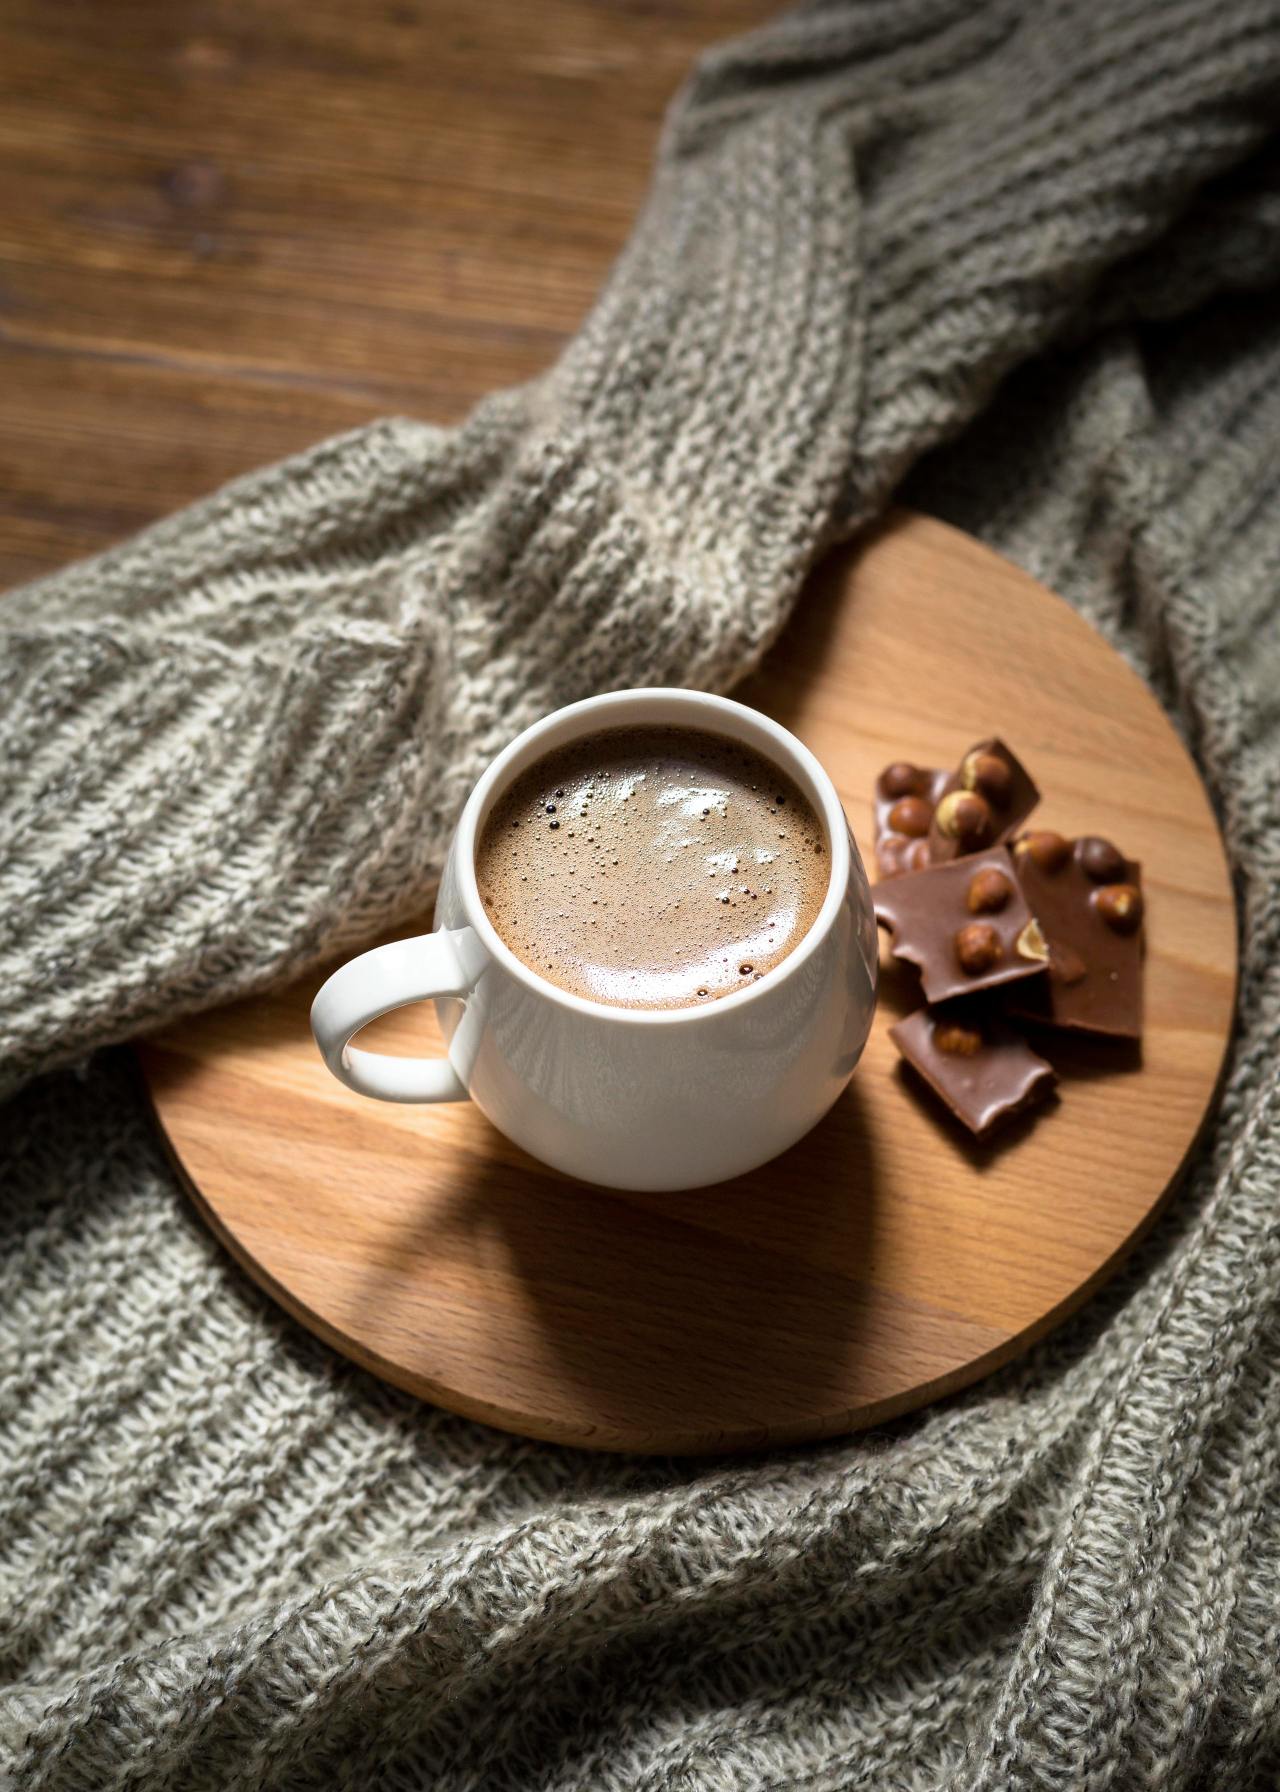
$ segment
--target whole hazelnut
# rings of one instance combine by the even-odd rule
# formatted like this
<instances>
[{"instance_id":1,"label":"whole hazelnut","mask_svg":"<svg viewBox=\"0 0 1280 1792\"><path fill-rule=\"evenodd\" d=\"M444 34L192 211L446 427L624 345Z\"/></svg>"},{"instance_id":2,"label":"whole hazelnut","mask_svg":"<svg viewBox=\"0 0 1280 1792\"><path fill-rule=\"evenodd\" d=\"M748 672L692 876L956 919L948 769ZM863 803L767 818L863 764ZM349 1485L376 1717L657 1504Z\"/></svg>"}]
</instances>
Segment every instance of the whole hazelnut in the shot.
<instances>
[{"instance_id":1,"label":"whole hazelnut","mask_svg":"<svg viewBox=\"0 0 1280 1792\"><path fill-rule=\"evenodd\" d=\"M966 789L981 793L990 803L1001 808L1007 807L1012 793L1012 773L1006 761L992 753L979 752L968 756L963 764L962 781Z\"/></svg>"},{"instance_id":2,"label":"whole hazelnut","mask_svg":"<svg viewBox=\"0 0 1280 1792\"><path fill-rule=\"evenodd\" d=\"M906 762L894 762L883 771L880 778L880 786L884 797L893 799L921 794L925 785L925 774L917 767Z\"/></svg>"},{"instance_id":3,"label":"whole hazelnut","mask_svg":"<svg viewBox=\"0 0 1280 1792\"><path fill-rule=\"evenodd\" d=\"M958 931L954 941L956 956L961 968L969 975L981 975L993 969L1003 955L1002 943L995 927L985 922L970 922Z\"/></svg>"},{"instance_id":4,"label":"whole hazelnut","mask_svg":"<svg viewBox=\"0 0 1280 1792\"><path fill-rule=\"evenodd\" d=\"M920 796L906 796L895 802L887 817L888 826L891 830L912 838L919 838L928 834L933 812L931 805Z\"/></svg>"},{"instance_id":5,"label":"whole hazelnut","mask_svg":"<svg viewBox=\"0 0 1280 1792\"><path fill-rule=\"evenodd\" d=\"M1011 880L1002 872L994 867L988 866L977 872L970 881L966 896L966 906L969 914L999 913L1007 904L1013 892Z\"/></svg>"},{"instance_id":6,"label":"whole hazelnut","mask_svg":"<svg viewBox=\"0 0 1280 1792\"><path fill-rule=\"evenodd\" d=\"M1112 843L1099 837L1085 837L1078 842L1076 850L1081 866L1093 881L1105 884L1119 882L1125 877L1126 867L1123 857Z\"/></svg>"},{"instance_id":7,"label":"whole hazelnut","mask_svg":"<svg viewBox=\"0 0 1280 1792\"><path fill-rule=\"evenodd\" d=\"M933 1032L933 1041L938 1050L949 1055L972 1057L982 1048L983 1041L981 1033L975 1029L955 1022L940 1022L935 1024Z\"/></svg>"},{"instance_id":8,"label":"whole hazelnut","mask_svg":"<svg viewBox=\"0 0 1280 1792\"><path fill-rule=\"evenodd\" d=\"M956 790L943 796L936 807L934 819L939 831L948 838L955 839L963 851L975 850L986 844L993 835L991 810L985 798L975 792Z\"/></svg>"},{"instance_id":9,"label":"whole hazelnut","mask_svg":"<svg viewBox=\"0 0 1280 1792\"><path fill-rule=\"evenodd\" d=\"M1050 831L1033 831L1017 841L1014 848L1015 856L1029 860L1036 868L1049 873L1056 872L1067 862L1070 854L1070 844L1061 834Z\"/></svg>"},{"instance_id":10,"label":"whole hazelnut","mask_svg":"<svg viewBox=\"0 0 1280 1792\"><path fill-rule=\"evenodd\" d=\"M1106 924L1119 934L1126 935L1134 933L1142 923L1144 903L1140 890L1130 883L1108 883L1093 893L1091 900L1094 907Z\"/></svg>"},{"instance_id":11,"label":"whole hazelnut","mask_svg":"<svg viewBox=\"0 0 1280 1792\"><path fill-rule=\"evenodd\" d=\"M904 853L902 863L906 870L915 871L927 868L930 862L928 843L925 839L911 841Z\"/></svg>"}]
</instances>

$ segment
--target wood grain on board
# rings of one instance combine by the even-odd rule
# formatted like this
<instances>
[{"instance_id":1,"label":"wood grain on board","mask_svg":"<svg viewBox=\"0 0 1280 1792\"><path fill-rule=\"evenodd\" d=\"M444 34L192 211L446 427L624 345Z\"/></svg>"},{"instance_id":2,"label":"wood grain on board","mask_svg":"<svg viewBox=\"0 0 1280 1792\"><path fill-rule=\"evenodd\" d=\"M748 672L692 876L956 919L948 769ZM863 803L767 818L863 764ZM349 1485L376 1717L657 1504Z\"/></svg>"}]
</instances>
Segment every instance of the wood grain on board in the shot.
<instances>
[{"instance_id":1,"label":"wood grain on board","mask_svg":"<svg viewBox=\"0 0 1280 1792\"><path fill-rule=\"evenodd\" d=\"M742 696L796 731L833 774L865 856L870 848L870 785L890 758L949 765L973 741L998 730L1025 760L1044 793L1038 824L1106 835L1142 864L1148 902L1147 1033L1141 1049L1074 1043L1053 1050L1063 1074L1057 1106L993 1144L978 1147L910 1083L885 1035L908 997L902 974L887 962L879 1013L863 1063L834 1113L786 1156L739 1181L691 1194L620 1194L577 1185L521 1154L467 1104L423 1109L370 1102L345 1090L321 1066L306 1020L321 971L295 989L186 1022L144 1048L143 1063L164 1128L210 1222L254 1276L322 1337L396 1383L464 1413L535 1436L601 1447L700 1453L823 1436L879 1421L968 1383L1045 1331L1101 1281L1150 1222L1175 1181L1212 1102L1229 1033L1235 986L1235 929L1228 877L1214 820L1192 765L1159 706L1132 671L1077 615L1023 572L938 522L899 514L858 550L835 556L814 581L791 628ZM419 1007L379 1021L371 1044L415 1054L439 1044L433 1016Z\"/></svg>"}]
</instances>

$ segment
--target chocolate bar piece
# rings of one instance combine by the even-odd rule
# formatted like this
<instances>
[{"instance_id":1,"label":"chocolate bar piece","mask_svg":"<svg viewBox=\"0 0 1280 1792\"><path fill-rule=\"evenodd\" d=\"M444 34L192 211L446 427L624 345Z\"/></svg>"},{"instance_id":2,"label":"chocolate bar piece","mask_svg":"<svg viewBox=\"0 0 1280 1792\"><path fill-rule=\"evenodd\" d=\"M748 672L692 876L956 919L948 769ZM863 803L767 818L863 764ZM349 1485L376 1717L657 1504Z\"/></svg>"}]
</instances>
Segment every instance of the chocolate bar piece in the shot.
<instances>
[{"instance_id":1,"label":"chocolate bar piece","mask_svg":"<svg viewBox=\"0 0 1280 1792\"><path fill-rule=\"evenodd\" d=\"M1141 1037L1143 1014L1142 965L1142 924L1144 908L1140 865L1123 857L1109 841L1087 836L1071 842L1055 832L1028 833L1012 848L1019 881L1049 947L1048 976L1017 991L1006 1010L1053 1026L1127 1039Z\"/></svg>"},{"instance_id":2,"label":"chocolate bar piece","mask_svg":"<svg viewBox=\"0 0 1280 1792\"><path fill-rule=\"evenodd\" d=\"M998 848L899 876L873 886L872 897L877 921L893 933L892 955L919 966L926 1000L936 1003L974 991L1044 975L1048 955L1043 938L1018 884L1007 847Z\"/></svg>"},{"instance_id":3,"label":"chocolate bar piece","mask_svg":"<svg viewBox=\"0 0 1280 1792\"><path fill-rule=\"evenodd\" d=\"M993 737L970 748L937 800L928 835L929 860L940 864L1006 841L1020 829L1039 801L1039 792L1024 767L1002 741Z\"/></svg>"},{"instance_id":4,"label":"chocolate bar piece","mask_svg":"<svg viewBox=\"0 0 1280 1792\"><path fill-rule=\"evenodd\" d=\"M1031 1050L1023 1039L990 1014L974 1014L964 1004L938 1012L921 1008L888 1030L889 1036L902 1056L963 1124L978 1137L984 1137L1015 1116L1048 1098L1058 1080L1051 1066Z\"/></svg>"},{"instance_id":5,"label":"chocolate bar piece","mask_svg":"<svg viewBox=\"0 0 1280 1792\"><path fill-rule=\"evenodd\" d=\"M877 779L874 792L875 851L879 877L886 878L924 867L929 862L928 835L936 804L953 775L944 770L919 767L906 762L897 762L885 768Z\"/></svg>"}]
</instances>

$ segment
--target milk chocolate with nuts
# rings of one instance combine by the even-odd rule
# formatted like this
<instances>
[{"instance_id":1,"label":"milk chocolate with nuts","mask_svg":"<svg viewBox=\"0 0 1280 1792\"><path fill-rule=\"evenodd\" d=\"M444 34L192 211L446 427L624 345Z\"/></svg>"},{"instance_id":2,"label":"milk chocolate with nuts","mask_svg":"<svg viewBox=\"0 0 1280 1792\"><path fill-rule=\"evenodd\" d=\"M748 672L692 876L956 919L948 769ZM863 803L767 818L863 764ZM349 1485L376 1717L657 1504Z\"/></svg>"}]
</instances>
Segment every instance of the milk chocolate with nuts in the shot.
<instances>
[{"instance_id":1,"label":"milk chocolate with nuts","mask_svg":"<svg viewBox=\"0 0 1280 1792\"><path fill-rule=\"evenodd\" d=\"M878 777L874 791L875 853L879 877L886 878L922 868L930 862L928 837L937 801L953 776L945 770L922 767L901 760L886 767Z\"/></svg>"},{"instance_id":2,"label":"milk chocolate with nuts","mask_svg":"<svg viewBox=\"0 0 1280 1792\"><path fill-rule=\"evenodd\" d=\"M1014 843L1013 857L1022 891L1041 926L1049 951L1048 976L1015 992L1006 1005L1008 1011L1055 1027L1126 1039L1141 1037L1143 1014L1143 900L1140 865L1123 857L1110 842L1091 836L1072 841L1051 832L1032 833Z\"/></svg>"},{"instance_id":3,"label":"milk chocolate with nuts","mask_svg":"<svg viewBox=\"0 0 1280 1792\"><path fill-rule=\"evenodd\" d=\"M878 923L891 931L893 956L919 966L925 998L932 1003L1045 975L1047 956L1044 941L1019 886L1007 847L999 847L879 882L871 893Z\"/></svg>"},{"instance_id":4,"label":"milk chocolate with nuts","mask_svg":"<svg viewBox=\"0 0 1280 1792\"><path fill-rule=\"evenodd\" d=\"M1057 1080L1054 1070L1019 1037L988 1011L971 1010L964 1004L953 1004L945 1010L920 1009L889 1029L889 1036L900 1054L958 1119L976 1136L983 1138L1019 1114L1049 1098Z\"/></svg>"},{"instance_id":5,"label":"milk chocolate with nuts","mask_svg":"<svg viewBox=\"0 0 1280 1792\"><path fill-rule=\"evenodd\" d=\"M943 863L1006 842L1021 828L1039 801L1039 792L1021 762L1001 740L992 737L971 747L937 798L928 835L929 861Z\"/></svg>"}]
</instances>

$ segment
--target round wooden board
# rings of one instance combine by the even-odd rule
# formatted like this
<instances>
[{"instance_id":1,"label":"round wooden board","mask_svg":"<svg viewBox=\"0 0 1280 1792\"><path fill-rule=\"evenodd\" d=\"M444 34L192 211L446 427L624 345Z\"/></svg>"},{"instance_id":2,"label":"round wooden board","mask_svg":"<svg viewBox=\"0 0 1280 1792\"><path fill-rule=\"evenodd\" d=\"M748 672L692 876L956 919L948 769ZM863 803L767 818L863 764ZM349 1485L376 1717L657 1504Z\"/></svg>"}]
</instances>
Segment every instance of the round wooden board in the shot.
<instances>
[{"instance_id":1,"label":"round wooden board","mask_svg":"<svg viewBox=\"0 0 1280 1792\"><path fill-rule=\"evenodd\" d=\"M1107 835L1143 864L1148 903L1147 1032L1141 1051L1077 1048L1061 1055L1060 1104L1002 1142L979 1148L906 1077L886 1036L907 992L888 960L874 1033L850 1089L825 1122L783 1158L736 1182L688 1194L621 1194L574 1184L513 1148L468 1104L423 1109L370 1102L346 1091L321 1066L306 1020L322 971L297 988L189 1020L143 1046L142 1059L157 1111L203 1213L250 1274L306 1325L363 1365L436 1403L517 1432L583 1446L677 1453L733 1450L835 1434L903 1413L998 1366L1084 1300L1137 1240L1174 1184L1213 1102L1230 1031L1237 967L1229 875L1212 813L1191 762L1158 704L1126 664L1060 599L977 543L925 517L898 514L856 552L835 557L813 582L786 637L741 696L799 733L831 771L869 864L871 786L891 758L950 765L971 741L998 730L1027 762L1043 792L1039 824ZM439 1042L431 1011L415 1008L377 1023L383 1049L421 1051Z\"/></svg>"}]
</instances>

